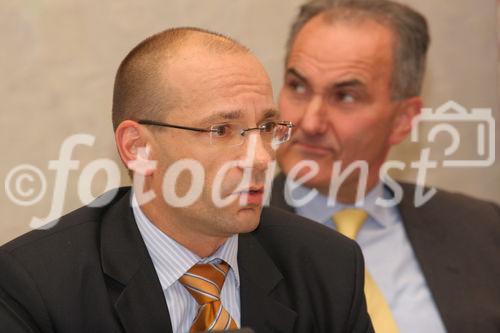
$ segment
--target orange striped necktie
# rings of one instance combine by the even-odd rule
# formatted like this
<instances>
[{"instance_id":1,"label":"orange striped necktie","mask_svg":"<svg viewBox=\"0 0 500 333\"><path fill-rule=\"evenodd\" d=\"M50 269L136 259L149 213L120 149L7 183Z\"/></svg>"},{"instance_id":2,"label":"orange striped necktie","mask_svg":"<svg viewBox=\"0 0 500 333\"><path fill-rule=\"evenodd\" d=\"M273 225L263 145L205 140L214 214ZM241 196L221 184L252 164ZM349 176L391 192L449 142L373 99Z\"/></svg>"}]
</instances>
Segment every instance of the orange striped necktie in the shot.
<instances>
[{"instance_id":1,"label":"orange striped necktie","mask_svg":"<svg viewBox=\"0 0 500 333\"><path fill-rule=\"evenodd\" d=\"M179 279L181 283L190 293L200 306L197 314L190 329L190 333L199 332L208 332L226 330L233 330L238 328L236 323L232 318L228 312L223 306L220 298L220 294L227 274L230 268L226 262L222 261L217 264L211 263L195 265Z\"/></svg>"}]
</instances>

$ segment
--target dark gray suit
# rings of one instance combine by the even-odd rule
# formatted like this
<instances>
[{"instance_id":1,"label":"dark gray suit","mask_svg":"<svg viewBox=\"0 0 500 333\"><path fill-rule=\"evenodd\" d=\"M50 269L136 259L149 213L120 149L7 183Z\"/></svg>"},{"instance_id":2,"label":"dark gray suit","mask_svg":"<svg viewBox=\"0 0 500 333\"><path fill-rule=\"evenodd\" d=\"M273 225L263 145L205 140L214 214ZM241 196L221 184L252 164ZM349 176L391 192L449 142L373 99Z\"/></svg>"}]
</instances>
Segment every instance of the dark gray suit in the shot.
<instances>
[{"instance_id":1,"label":"dark gray suit","mask_svg":"<svg viewBox=\"0 0 500 333\"><path fill-rule=\"evenodd\" d=\"M450 332L500 332L500 207L494 203L473 199L463 195L440 191L428 202L418 208L412 203L416 185L401 183L404 193L402 202L398 206L408 237L446 328ZM271 205L293 212L294 208L288 205L284 199L285 176L281 174L274 179Z\"/></svg>"},{"instance_id":2,"label":"dark gray suit","mask_svg":"<svg viewBox=\"0 0 500 333\"><path fill-rule=\"evenodd\" d=\"M64 216L56 226L46 231L33 231L5 245L0 248L0 332L61 332L68 333L107 332L167 333L172 331L168 310L160 283L136 224L130 206L130 190L122 189L111 203L101 208L84 207ZM326 228L277 208L268 208L263 210L259 228L252 233L239 235L238 261L240 277L241 325L253 328L257 333L276 332L364 332L373 332L366 310L363 289L363 259L359 247L352 241Z\"/></svg>"}]
</instances>

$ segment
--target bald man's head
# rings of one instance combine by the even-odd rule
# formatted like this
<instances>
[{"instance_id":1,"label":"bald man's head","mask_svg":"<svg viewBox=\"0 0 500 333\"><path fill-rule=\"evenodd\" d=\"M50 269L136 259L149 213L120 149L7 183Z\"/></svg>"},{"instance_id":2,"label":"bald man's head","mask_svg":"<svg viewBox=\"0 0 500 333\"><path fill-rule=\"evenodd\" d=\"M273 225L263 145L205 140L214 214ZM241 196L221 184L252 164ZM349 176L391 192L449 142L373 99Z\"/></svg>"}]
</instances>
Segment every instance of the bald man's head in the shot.
<instances>
[{"instance_id":1,"label":"bald man's head","mask_svg":"<svg viewBox=\"0 0 500 333\"><path fill-rule=\"evenodd\" d=\"M112 116L114 131L121 122L128 119L137 120L141 118L158 119L160 114L177 105L181 102L175 94L174 83L169 79L168 70L169 63L173 61L182 51L191 48L195 51L200 49L217 54L250 53L247 48L230 38L220 34L196 28L173 28L154 35L146 39L132 49L119 66L115 80L113 99Z\"/></svg>"}]
</instances>

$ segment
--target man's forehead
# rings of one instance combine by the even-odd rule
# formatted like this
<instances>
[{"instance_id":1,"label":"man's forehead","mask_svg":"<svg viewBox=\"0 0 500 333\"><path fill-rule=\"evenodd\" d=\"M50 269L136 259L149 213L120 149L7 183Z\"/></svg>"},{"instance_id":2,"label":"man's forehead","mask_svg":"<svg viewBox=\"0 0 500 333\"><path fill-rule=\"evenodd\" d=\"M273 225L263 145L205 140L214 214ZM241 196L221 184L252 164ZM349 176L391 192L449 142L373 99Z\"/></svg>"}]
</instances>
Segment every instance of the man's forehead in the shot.
<instances>
[{"instance_id":1,"label":"man's forehead","mask_svg":"<svg viewBox=\"0 0 500 333\"><path fill-rule=\"evenodd\" d=\"M378 57L387 54L392 55L392 51L394 43L394 35L391 29L387 26L371 19L353 20L342 20L330 22L320 15L307 22L298 34L292 46L291 55L295 52L313 47L312 53L316 52L318 57L325 59L334 58L338 55L343 56L351 54L353 55ZM320 46L323 52L314 51ZM351 53L356 50L355 54Z\"/></svg>"},{"instance_id":2,"label":"man's forehead","mask_svg":"<svg viewBox=\"0 0 500 333\"><path fill-rule=\"evenodd\" d=\"M265 88L270 87L270 81L263 67L260 63L253 55L246 53L232 53L216 55L212 53L203 51L199 53L188 54L171 61L165 74L172 81L174 85L182 85L189 86L189 90L202 89L213 89L227 85L230 87L235 86L246 85L250 90L258 86Z\"/></svg>"},{"instance_id":3,"label":"man's forehead","mask_svg":"<svg viewBox=\"0 0 500 333\"><path fill-rule=\"evenodd\" d=\"M220 52L216 50L208 50L197 45L190 47L185 47L170 61L165 71L165 75L171 87L170 91L175 95L178 101L176 110L170 111L170 121L183 119L191 123L206 124L232 120L251 116L254 118L274 107L272 88L267 74L258 60L251 54L240 50L225 52Z\"/></svg>"},{"instance_id":4,"label":"man's forehead","mask_svg":"<svg viewBox=\"0 0 500 333\"><path fill-rule=\"evenodd\" d=\"M380 71L386 72L392 68L393 61L392 32L374 21L375 27L369 23L365 26L357 26L340 22L332 24L321 20L308 22L298 35L293 45L287 61L287 74L301 74L305 79L311 74L326 80L329 75L341 81L366 80L373 76L381 75Z\"/></svg>"}]
</instances>

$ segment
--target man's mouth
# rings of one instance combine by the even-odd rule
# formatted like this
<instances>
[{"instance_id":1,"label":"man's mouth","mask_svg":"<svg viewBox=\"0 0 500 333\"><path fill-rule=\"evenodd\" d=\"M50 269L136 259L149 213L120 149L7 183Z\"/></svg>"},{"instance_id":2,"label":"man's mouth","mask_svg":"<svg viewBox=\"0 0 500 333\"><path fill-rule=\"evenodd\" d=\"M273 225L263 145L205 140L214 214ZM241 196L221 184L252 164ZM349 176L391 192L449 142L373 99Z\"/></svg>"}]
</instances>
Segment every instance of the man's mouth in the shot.
<instances>
[{"instance_id":1,"label":"man's mouth","mask_svg":"<svg viewBox=\"0 0 500 333\"><path fill-rule=\"evenodd\" d=\"M250 188L237 192L239 194L240 198L240 205L244 206L251 205L262 205L262 201L264 193L264 186L251 186Z\"/></svg>"}]
</instances>

